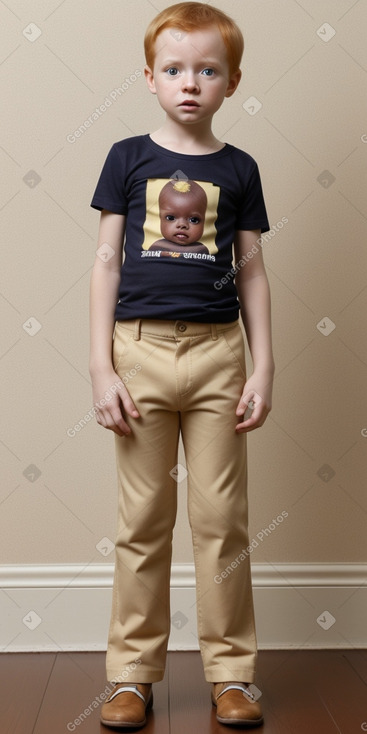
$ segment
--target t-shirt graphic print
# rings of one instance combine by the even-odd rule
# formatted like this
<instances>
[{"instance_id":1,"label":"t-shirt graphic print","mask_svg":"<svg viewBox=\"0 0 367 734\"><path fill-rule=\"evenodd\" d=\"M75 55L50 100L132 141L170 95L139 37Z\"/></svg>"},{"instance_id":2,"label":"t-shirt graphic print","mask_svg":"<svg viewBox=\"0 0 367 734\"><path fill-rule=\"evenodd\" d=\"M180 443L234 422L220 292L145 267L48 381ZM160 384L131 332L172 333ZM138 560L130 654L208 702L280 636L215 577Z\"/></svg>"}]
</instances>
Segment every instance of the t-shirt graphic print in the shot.
<instances>
[{"instance_id":1,"label":"t-shirt graphic print","mask_svg":"<svg viewBox=\"0 0 367 734\"><path fill-rule=\"evenodd\" d=\"M215 225L218 214L217 210L220 191L218 187L209 182L189 180L187 177L167 179L151 179L147 180L146 199L146 217L143 228L144 234L141 256L144 257L206 260L215 262L215 255L218 251L216 240L217 231ZM180 171L181 176L185 175Z\"/></svg>"}]
</instances>

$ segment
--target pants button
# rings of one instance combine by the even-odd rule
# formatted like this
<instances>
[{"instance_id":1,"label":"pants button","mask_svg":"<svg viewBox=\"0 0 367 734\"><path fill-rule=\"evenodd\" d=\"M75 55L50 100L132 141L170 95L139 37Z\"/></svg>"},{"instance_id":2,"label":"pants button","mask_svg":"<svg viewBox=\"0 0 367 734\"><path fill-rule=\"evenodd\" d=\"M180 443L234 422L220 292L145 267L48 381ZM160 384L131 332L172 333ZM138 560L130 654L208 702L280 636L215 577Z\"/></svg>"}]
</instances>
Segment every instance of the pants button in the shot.
<instances>
[{"instance_id":1,"label":"pants button","mask_svg":"<svg viewBox=\"0 0 367 734\"><path fill-rule=\"evenodd\" d=\"M183 323L182 322L178 324L178 330L181 332L185 332L187 328L187 326Z\"/></svg>"}]
</instances>

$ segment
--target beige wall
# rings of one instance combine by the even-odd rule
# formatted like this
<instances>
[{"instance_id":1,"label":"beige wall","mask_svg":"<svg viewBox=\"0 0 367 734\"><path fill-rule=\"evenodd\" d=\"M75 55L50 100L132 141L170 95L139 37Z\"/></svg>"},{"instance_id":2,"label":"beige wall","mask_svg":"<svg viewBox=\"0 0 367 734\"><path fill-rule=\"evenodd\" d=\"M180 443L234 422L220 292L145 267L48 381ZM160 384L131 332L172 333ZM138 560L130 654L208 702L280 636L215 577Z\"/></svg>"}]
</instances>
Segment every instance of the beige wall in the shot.
<instances>
[{"instance_id":1,"label":"beige wall","mask_svg":"<svg viewBox=\"0 0 367 734\"><path fill-rule=\"evenodd\" d=\"M219 5L235 18L245 33L246 47L241 86L216 117L215 132L219 138L249 151L259 162L271 224L288 220L263 248L272 289L276 364L274 409L264 427L249 436L250 484L250 534L253 538L284 510L289 517L269 531L252 555L253 562L366 562L367 345L366 340L366 160L367 152L366 79L367 62L365 36L367 10L364 2L323 0L227 0ZM2 563L105 563L113 559L95 549L102 538L115 538L116 489L112 435L90 422L72 438L66 433L92 409L88 359L88 293L99 215L88 207L104 159L113 141L157 129L162 119L160 109L144 85L142 44L144 29L153 16L169 4L166 0L84 1L33 0L31 11L25 0L0 5L1 47L2 148L0 152L2 175L0 198L2 242L1 299L3 333L0 364L2 392L0 538ZM181 484L174 561L190 562L192 558L185 504L185 486ZM128 79L125 90L79 138L69 136ZM249 101L254 96L263 104L257 113ZM330 40L326 20L336 32ZM336 328L327 336L330 319Z\"/></svg>"}]
</instances>

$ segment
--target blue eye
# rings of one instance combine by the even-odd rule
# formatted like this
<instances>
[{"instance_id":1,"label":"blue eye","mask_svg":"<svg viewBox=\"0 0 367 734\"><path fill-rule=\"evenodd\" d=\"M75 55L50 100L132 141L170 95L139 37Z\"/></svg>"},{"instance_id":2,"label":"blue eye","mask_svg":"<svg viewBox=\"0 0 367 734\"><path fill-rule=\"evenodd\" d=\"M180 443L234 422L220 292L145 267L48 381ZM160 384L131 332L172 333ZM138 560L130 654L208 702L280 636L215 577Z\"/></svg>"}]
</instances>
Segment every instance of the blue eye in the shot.
<instances>
[{"instance_id":1,"label":"blue eye","mask_svg":"<svg viewBox=\"0 0 367 734\"><path fill-rule=\"evenodd\" d=\"M179 70L175 67L171 67L166 70L166 71L168 75L173 76L177 75L178 71Z\"/></svg>"},{"instance_id":2,"label":"blue eye","mask_svg":"<svg viewBox=\"0 0 367 734\"><path fill-rule=\"evenodd\" d=\"M212 76L214 74L214 70L211 68L205 68L202 72L203 75L208 76Z\"/></svg>"}]
</instances>

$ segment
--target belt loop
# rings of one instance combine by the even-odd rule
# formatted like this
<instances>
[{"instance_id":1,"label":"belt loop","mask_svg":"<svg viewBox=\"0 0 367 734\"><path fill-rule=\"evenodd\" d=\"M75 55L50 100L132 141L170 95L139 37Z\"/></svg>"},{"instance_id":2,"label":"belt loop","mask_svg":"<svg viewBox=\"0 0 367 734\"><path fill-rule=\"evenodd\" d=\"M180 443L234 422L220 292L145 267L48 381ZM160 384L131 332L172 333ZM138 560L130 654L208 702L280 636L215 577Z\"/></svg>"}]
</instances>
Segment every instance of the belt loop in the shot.
<instances>
[{"instance_id":1,"label":"belt loop","mask_svg":"<svg viewBox=\"0 0 367 734\"><path fill-rule=\"evenodd\" d=\"M137 341L140 340L141 323L141 319L136 319L134 327L134 334L133 338Z\"/></svg>"},{"instance_id":2,"label":"belt loop","mask_svg":"<svg viewBox=\"0 0 367 734\"><path fill-rule=\"evenodd\" d=\"M217 328L216 324L214 323L212 323L211 326L211 332L212 340L216 340L218 339Z\"/></svg>"}]
</instances>

